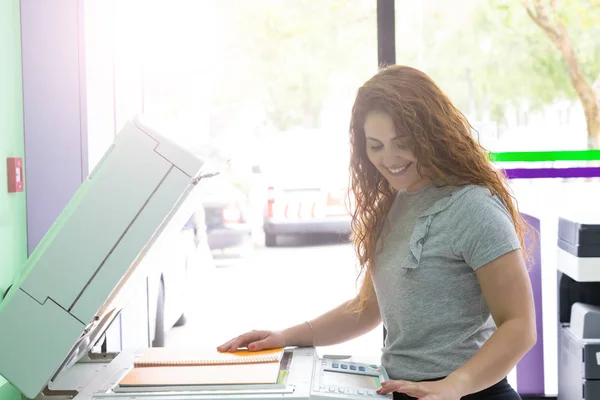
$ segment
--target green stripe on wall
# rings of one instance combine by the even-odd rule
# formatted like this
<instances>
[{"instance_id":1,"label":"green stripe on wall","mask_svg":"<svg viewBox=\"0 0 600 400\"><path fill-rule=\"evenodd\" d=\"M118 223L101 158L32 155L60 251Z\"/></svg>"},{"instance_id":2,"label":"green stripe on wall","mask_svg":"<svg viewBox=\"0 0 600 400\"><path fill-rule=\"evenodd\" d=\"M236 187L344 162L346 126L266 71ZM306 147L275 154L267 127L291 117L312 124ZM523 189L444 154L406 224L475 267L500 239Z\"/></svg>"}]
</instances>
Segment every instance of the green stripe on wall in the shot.
<instances>
[{"instance_id":1,"label":"green stripe on wall","mask_svg":"<svg viewBox=\"0 0 600 400\"><path fill-rule=\"evenodd\" d=\"M529 152L505 152L489 153L490 160L496 162L531 162L554 161L596 161L600 160L600 150L583 150L579 151L551 151Z\"/></svg>"}]
</instances>

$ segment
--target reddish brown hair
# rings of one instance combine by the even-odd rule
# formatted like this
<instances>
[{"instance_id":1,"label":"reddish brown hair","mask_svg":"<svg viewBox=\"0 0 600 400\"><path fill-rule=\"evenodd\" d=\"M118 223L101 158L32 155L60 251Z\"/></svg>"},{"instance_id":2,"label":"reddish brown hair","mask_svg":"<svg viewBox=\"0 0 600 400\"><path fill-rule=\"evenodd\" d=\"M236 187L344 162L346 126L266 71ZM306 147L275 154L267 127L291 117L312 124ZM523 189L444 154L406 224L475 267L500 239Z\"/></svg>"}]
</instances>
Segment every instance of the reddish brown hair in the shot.
<instances>
[{"instance_id":1,"label":"reddish brown hair","mask_svg":"<svg viewBox=\"0 0 600 400\"><path fill-rule=\"evenodd\" d=\"M359 295L358 310L363 309L366 299L373 294L371 274L376 247L386 216L395 196L395 192L367 157L364 125L367 114L371 112L382 112L391 116L398 136L408 139L409 145L418 162L417 169L420 174L440 186L450 185L459 186L471 184L484 186L502 199L511 216L523 249L525 249L524 237L531 230L518 211L515 201L509 190L506 177L496 170L490 162L486 151L473 136L473 128L464 116L428 75L411 67L403 66L393 66L382 70L359 88L352 111L350 128L351 138L351 157L350 162L353 205L352 239L361 268L359 276L364 278Z\"/></svg>"}]
</instances>

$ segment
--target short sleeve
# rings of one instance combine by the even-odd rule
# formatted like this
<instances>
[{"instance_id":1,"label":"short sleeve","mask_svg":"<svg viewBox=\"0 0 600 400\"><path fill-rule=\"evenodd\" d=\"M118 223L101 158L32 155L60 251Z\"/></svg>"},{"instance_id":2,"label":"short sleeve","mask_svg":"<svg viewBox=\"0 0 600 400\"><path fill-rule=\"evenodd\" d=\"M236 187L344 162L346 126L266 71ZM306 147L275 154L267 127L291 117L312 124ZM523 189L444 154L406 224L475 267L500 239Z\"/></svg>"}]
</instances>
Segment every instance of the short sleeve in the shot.
<instances>
[{"instance_id":1,"label":"short sleeve","mask_svg":"<svg viewBox=\"0 0 600 400\"><path fill-rule=\"evenodd\" d=\"M492 194L488 189L481 187L464 194L457 202L454 214L456 225L455 240L453 246L453 251L456 256L463 258L474 271L509 252L522 248L511 217L501 198Z\"/></svg>"}]
</instances>

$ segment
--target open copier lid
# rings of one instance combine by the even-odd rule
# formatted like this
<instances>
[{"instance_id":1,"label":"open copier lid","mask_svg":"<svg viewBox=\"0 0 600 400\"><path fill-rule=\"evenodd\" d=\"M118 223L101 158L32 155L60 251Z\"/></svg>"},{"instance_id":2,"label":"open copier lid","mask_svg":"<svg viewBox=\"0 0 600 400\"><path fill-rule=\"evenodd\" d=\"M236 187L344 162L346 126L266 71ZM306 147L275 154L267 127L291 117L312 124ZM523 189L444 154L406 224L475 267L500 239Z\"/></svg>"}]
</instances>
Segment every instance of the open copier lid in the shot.
<instances>
[{"instance_id":1,"label":"open copier lid","mask_svg":"<svg viewBox=\"0 0 600 400\"><path fill-rule=\"evenodd\" d=\"M63 371L89 353L147 275L142 259L155 242L182 228L193 212L194 202L189 198L200 178L211 174L203 169L203 161L165 138L136 117L123 128L96 167L82 184L29 258L0 303L0 374L29 398L34 398Z\"/></svg>"}]
</instances>

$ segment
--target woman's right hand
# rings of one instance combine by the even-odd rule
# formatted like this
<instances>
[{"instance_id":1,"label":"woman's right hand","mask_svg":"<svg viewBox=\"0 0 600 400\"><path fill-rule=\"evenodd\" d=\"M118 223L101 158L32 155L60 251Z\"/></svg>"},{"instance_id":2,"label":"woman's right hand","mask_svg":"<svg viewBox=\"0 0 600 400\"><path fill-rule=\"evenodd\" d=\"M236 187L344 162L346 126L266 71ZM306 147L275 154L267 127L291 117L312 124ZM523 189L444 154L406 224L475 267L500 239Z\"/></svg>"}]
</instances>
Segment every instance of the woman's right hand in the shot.
<instances>
[{"instance_id":1,"label":"woman's right hand","mask_svg":"<svg viewBox=\"0 0 600 400\"><path fill-rule=\"evenodd\" d=\"M265 350L270 349L286 347L286 339L284 336L283 332L277 331L260 331L254 330L243 334L225 343L217 348L220 352L230 352L238 350L240 348L246 347L251 351Z\"/></svg>"}]
</instances>

